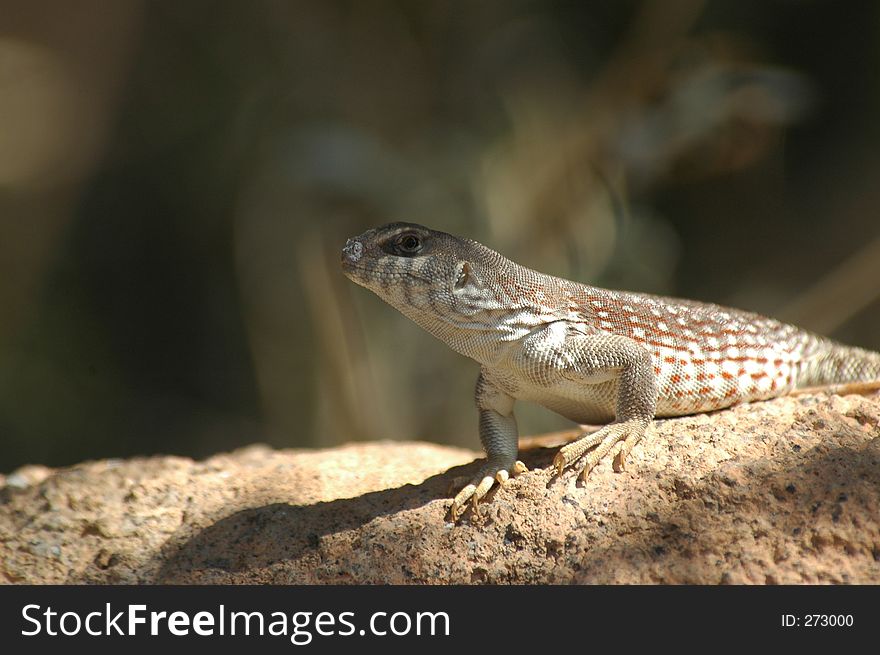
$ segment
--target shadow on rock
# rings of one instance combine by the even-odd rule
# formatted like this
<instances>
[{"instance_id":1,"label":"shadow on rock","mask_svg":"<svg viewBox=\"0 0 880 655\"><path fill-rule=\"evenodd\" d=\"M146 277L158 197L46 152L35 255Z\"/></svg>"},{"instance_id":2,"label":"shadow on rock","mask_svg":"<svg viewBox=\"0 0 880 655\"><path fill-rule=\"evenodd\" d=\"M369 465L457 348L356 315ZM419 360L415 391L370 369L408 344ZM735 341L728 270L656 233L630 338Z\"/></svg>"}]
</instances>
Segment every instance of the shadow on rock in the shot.
<instances>
[{"instance_id":1,"label":"shadow on rock","mask_svg":"<svg viewBox=\"0 0 880 655\"><path fill-rule=\"evenodd\" d=\"M161 584L186 583L193 572L213 569L219 572L233 573L270 567L275 564L305 557L311 551L319 551L323 539L328 535L358 529L377 518L414 510L434 504L427 508L425 519L441 524L448 519L449 497L475 475L484 460L480 459L430 477L419 484L408 484L395 488L371 492L352 498L346 498L306 505L276 503L244 509L222 518L181 542L175 538L170 539L158 556L159 564L155 582ZM556 449L535 448L521 452L521 457L530 469L547 467Z\"/></svg>"}]
</instances>

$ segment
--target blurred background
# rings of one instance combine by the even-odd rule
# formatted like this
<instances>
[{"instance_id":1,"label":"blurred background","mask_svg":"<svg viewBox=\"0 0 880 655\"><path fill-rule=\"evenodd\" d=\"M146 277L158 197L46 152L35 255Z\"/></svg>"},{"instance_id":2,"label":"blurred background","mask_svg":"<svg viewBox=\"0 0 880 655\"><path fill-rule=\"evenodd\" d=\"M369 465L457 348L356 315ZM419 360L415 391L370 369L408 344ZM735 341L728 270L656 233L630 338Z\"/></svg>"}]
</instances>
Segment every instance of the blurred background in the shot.
<instances>
[{"instance_id":1,"label":"blurred background","mask_svg":"<svg viewBox=\"0 0 880 655\"><path fill-rule=\"evenodd\" d=\"M880 3L811 0L668 1L384 0L251 1L0 0L0 472L28 463L63 465L93 458L169 452L197 457L255 442L311 448L370 438L425 439L479 448L472 392L478 365L454 353L341 274L338 254L346 238L391 220L407 220L475 238L530 268L604 286L684 296L761 311L866 348L880 347ZM517 408L523 435L564 427L567 422L539 408Z\"/></svg>"}]
</instances>

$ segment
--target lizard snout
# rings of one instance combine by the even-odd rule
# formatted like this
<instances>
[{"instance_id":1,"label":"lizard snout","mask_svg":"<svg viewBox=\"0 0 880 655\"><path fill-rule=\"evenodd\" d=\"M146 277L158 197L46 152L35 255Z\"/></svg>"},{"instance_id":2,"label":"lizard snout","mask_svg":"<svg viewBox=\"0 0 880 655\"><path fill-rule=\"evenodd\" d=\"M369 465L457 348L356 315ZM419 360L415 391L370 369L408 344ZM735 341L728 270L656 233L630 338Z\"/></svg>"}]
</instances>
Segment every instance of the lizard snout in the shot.
<instances>
[{"instance_id":1,"label":"lizard snout","mask_svg":"<svg viewBox=\"0 0 880 655\"><path fill-rule=\"evenodd\" d=\"M352 263L352 264L358 262L362 256L364 251L364 247L362 243L355 239L348 239L342 251L343 262Z\"/></svg>"}]
</instances>

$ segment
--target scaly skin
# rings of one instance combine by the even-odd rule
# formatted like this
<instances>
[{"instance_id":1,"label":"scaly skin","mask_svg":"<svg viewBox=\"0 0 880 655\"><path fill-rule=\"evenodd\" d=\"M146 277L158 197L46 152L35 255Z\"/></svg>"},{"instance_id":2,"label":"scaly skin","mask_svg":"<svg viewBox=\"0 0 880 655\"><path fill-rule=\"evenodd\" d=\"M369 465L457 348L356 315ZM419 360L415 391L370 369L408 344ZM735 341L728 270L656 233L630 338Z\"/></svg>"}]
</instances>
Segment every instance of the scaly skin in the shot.
<instances>
[{"instance_id":1,"label":"scaly skin","mask_svg":"<svg viewBox=\"0 0 880 655\"><path fill-rule=\"evenodd\" d=\"M470 501L474 509L493 485L527 469L518 459L518 432L513 410L515 399L535 402L579 423L611 423L561 448L554 461L557 474L586 454L581 475L585 478L600 459L613 451L615 470L620 470L628 453L638 443L654 416L675 416L715 410L743 402L773 398L803 387L880 380L880 354L844 345L766 317L713 304L597 288L533 271L476 242L409 223L392 223L348 240L342 252L342 267L348 278L372 291L437 338L482 365L475 394L479 415L479 434L488 459L477 476L454 497L450 515L456 521Z\"/></svg>"}]
</instances>

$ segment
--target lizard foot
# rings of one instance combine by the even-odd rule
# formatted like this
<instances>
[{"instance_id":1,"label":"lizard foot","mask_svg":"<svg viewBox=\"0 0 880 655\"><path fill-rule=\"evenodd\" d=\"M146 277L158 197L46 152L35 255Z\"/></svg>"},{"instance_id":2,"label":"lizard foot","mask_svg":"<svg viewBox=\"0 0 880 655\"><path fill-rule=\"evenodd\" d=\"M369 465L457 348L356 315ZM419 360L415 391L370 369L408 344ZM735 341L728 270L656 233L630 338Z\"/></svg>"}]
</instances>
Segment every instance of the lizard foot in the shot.
<instances>
[{"instance_id":1,"label":"lizard foot","mask_svg":"<svg viewBox=\"0 0 880 655\"><path fill-rule=\"evenodd\" d=\"M598 462L618 443L613 464L615 472L623 470L623 464L626 457L633 447L637 444L644 434L647 424L637 419L632 419L627 421L611 423L595 433L586 436L561 448L555 457L553 463L557 476L561 474L565 468L577 461L587 450L594 449L587 455L585 464L580 476L584 481Z\"/></svg>"},{"instance_id":2,"label":"lizard foot","mask_svg":"<svg viewBox=\"0 0 880 655\"><path fill-rule=\"evenodd\" d=\"M520 461L515 461L512 466L504 463L495 463L489 462L482 467L476 477L455 496L450 511L451 521L456 522L464 512L469 500L475 515L479 515L478 503L495 484L503 485L511 475L515 476L529 469Z\"/></svg>"}]
</instances>

